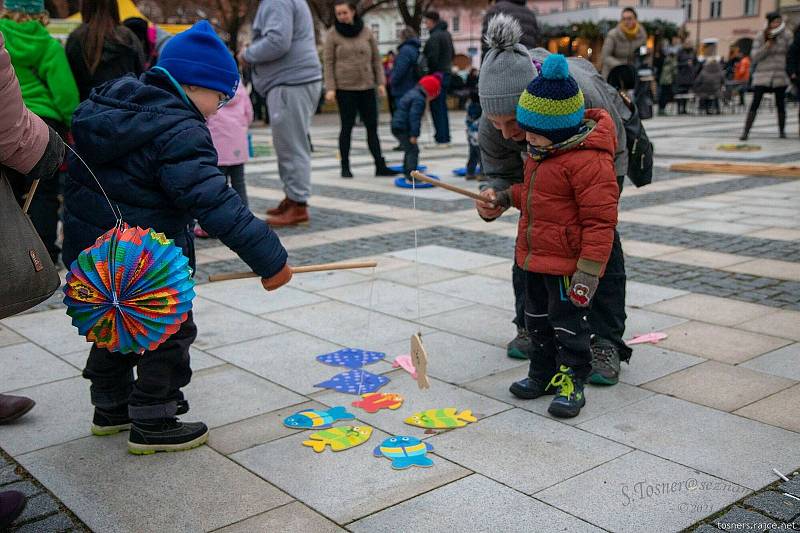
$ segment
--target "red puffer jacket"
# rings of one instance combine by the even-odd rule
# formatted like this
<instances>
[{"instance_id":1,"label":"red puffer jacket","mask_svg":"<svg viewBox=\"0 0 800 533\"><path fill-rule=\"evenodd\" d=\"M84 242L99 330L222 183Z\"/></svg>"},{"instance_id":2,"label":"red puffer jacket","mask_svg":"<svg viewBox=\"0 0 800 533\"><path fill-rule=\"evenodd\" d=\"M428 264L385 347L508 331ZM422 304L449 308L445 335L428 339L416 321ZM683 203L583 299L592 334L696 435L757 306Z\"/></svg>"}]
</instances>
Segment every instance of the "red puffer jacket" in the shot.
<instances>
[{"instance_id":1,"label":"red puffer jacket","mask_svg":"<svg viewBox=\"0 0 800 533\"><path fill-rule=\"evenodd\" d=\"M584 117L596 122L592 131L576 145L538 161L531 157L526 161L524 182L511 187L513 205L521 210L516 246L516 262L523 270L555 275L571 275L578 269L598 276L602 275L611 250L617 218L619 192L614 167L614 157L616 149L616 134L613 121L608 113L601 109L588 109Z\"/></svg>"}]
</instances>

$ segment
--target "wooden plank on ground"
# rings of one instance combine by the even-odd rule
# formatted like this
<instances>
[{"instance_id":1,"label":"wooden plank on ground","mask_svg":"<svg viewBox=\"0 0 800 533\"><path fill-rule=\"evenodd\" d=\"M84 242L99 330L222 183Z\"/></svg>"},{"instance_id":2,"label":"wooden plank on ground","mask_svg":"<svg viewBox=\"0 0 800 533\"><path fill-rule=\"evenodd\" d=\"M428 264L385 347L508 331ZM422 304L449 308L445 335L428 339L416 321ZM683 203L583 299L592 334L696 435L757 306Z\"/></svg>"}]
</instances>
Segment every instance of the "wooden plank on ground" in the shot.
<instances>
[{"instance_id":1,"label":"wooden plank on ground","mask_svg":"<svg viewBox=\"0 0 800 533\"><path fill-rule=\"evenodd\" d=\"M800 178L800 165L787 165L756 163L703 162L684 162L672 164L669 170L679 172L729 174L748 175L793 178Z\"/></svg>"}]
</instances>

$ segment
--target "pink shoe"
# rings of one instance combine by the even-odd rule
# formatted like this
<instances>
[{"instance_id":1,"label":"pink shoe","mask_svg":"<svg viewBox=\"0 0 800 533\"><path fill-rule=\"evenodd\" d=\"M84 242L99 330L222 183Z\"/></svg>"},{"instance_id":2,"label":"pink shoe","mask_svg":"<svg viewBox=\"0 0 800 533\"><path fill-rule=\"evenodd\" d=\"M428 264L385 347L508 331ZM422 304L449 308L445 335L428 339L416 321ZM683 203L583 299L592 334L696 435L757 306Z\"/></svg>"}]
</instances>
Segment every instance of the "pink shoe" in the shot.
<instances>
[{"instance_id":1,"label":"pink shoe","mask_svg":"<svg viewBox=\"0 0 800 533\"><path fill-rule=\"evenodd\" d=\"M210 238L209 234L198 225L196 225L194 229L194 235L199 238Z\"/></svg>"}]
</instances>

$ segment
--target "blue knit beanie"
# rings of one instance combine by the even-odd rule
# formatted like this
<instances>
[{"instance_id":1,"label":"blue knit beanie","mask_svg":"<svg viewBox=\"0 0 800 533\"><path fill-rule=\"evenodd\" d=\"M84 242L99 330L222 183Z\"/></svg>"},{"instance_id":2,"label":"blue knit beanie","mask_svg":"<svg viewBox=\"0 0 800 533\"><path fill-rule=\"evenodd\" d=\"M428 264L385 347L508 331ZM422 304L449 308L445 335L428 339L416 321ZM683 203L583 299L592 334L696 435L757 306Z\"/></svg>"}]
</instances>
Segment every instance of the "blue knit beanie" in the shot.
<instances>
[{"instance_id":1,"label":"blue knit beanie","mask_svg":"<svg viewBox=\"0 0 800 533\"><path fill-rule=\"evenodd\" d=\"M4 5L6 10L20 13L33 14L38 14L45 11L45 4L44 0L5 0Z\"/></svg>"},{"instance_id":2,"label":"blue knit beanie","mask_svg":"<svg viewBox=\"0 0 800 533\"><path fill-rule=\"evenodd\" d=\"M547 137L555 144L565 141L579 132L585 110L583 93L569 73L568 63L563 55L554 54L547 57L542 66L541 75L533 79L520 97L517 107L517 121L523 129Z\"/></svg>"},{"instance_id":3,"label":"blue knit beanie","mask_svg":"<svg viewBox=\"0 0 800 533\"><path fill-rule=\"evenodd\" d=\"M186 85L192 85L218 91L230 98L234 96L240 80L237 65L232 55L207 20L202 20L187 30L170 39L164 47L158 59L158 66L168 71L177 82Z\"/></svg>"}]
</instances>

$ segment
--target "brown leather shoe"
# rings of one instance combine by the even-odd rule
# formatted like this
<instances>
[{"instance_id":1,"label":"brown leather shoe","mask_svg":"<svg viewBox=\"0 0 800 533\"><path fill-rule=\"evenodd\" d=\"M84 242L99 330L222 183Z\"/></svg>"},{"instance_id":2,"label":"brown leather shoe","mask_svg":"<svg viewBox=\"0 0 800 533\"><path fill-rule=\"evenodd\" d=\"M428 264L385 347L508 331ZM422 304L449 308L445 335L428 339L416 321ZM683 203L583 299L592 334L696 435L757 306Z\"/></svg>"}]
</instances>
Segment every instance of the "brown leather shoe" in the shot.
<instances>
[{"instance_id":1,"label":"brown leather shoe","mask_svg":"<svg viewBox=\"0 0 800 533\"><path fill-rule=\"evenodd\" d=\"M34 407L35 403L34 401L26 397L8 395L0 394L0 424L9 422L20 418Z\"/></svg>"},{"instance_id":2,"label":"brown leather shoe","mask_svg":"<svg viewBox=\"0 0 800 533\"><path fill-rule=\"evenodd\" d=\"M274 216L279 215L286 211L287 208L290 201L286 196L276 207L268 209L265 213L269 216Z\"/></svg>"},{"instance_id":3,"label":"brown leather shoe","mask_svg":"<svg viewBox=\"0 0 800 533\"><path fill-rule=\"evenodd\" d=\"M287 200L287 209L283 212L277 215L268 217L267 222L270 226L275 227L291 226L309 223L310 217L308 213L308 209L306 204L300 204L291 200Z\"/></svg>"}]
</instances>

